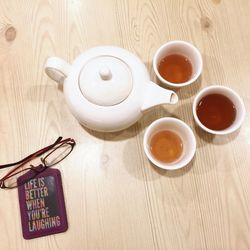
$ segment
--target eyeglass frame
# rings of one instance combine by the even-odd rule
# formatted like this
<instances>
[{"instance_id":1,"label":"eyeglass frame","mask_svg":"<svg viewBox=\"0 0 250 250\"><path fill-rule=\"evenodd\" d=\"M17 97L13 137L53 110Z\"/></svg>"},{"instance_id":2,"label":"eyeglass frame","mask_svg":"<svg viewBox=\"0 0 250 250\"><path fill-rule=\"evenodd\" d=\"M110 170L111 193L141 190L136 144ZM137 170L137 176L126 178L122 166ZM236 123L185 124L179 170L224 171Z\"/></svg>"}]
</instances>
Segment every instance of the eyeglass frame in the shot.
<instances>
[{"instance_id":1,"label":"eyeglass frame","mask_svg":"<svg viewBox=\"0 0 250 250\"><path fill-rule=\"evenodd\" d=\"M0 189L12 189L21 186L17 184L16 186L11 187L7 187L4 182L8 179L20 173L25 171L32 170L34 171L34 176L33 176L26 181L28 181L31 179L35 178L38 174L44 171L48 168L53 166L57 164L66 158L72 151L76 143L74 139L70 138L62 139L64 138L60 136L54 143L37 151L36 152L31 154L23 159L17 162L1 165L0 164L0 169L2 169L13 166L17 166L15 168L10 171L0 179ZM71 148L67 155L66 155L59 161L55 163L50 165L46 164L46 158L48 157L55 151L59 148L67 144L71 146ZM27 163L44 154L46 153L49 152L45 157L41 157L40 159L42 163L36 166L30 164L30 167L28 167L21 169ZM21 170L17 172L15 171L19 170L20 168ZM22 186L25 183L21 183Z\"/></svg>"}]
</instances>

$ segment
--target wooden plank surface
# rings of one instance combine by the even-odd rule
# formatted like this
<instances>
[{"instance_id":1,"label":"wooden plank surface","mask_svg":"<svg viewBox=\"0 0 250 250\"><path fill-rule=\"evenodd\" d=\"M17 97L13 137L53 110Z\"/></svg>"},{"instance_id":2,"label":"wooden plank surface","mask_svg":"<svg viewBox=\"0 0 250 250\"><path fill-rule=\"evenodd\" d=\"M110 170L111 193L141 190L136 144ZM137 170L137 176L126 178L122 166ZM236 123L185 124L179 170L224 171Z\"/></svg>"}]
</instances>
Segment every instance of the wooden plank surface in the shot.
<instances>
[{"instance_id":1,"label":"wooden plank surface","mask_svg":"<svg viewBox=\"0 0 250 250\"><path fill-rule=\"evenodd\" d=\"M116 249L175 249L250 249L250 120L248 114L240 130L228 136L211 136L195 126L192 116L192 102L197 92L204 87L214 84L229 86L238 92L243 98L248 113L250 107L250 0L195 0L170 0L46 0L0 0L0 164L16 161L32 152L52 143L58 136L73 137L78 143L73 153L58 166L62 174L69 228L67 232L56 235L25 241L22 236L17 190L6 191L0 189L0 249L102 249L107 250ZM79 124L69 111L62 92L55 83L46 76L44 68L46 60L49 56L59 56L71 63L82 52L88 48L100 45L114 45L126 48L139 56L148 68L152 80L157 81L152 69L152 58L157 48L165 42L177 39L187 40L198 47L202 54L204 62L204 68L201 81L195 84L177 91L180 100L177 105L154 108L145 114L142 119L130 128L120 132L105 134L86 129ZM180 118L193 128L197 141L197 151L194 159L185 169L174 171L165 171L157 169L149 163L143 151L142 142L145 129L153 120L164 116L172 116ZM3 176L6 170L1 170Z\"/></svg>"}]
</instances>

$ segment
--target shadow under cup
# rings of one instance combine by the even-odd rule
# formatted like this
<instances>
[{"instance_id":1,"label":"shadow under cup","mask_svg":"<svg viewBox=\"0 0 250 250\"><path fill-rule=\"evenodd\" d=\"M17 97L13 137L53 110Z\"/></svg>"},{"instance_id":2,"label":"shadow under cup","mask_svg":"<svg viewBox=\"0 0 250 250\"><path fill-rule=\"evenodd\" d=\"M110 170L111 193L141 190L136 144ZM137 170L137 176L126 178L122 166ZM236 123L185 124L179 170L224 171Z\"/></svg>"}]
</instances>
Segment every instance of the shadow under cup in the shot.
<instances>
[{"instance_id":1,"label":"shadow under cup","mask_svg":"<svg viewBox=\"0 0 250 250\"><path fill-rule=\"evenodd\" d=\"M155 73L161 82L168 86L172 87L177 88L188 85L192 83L197 80L200 75L202 71L203 64L202 57L198 49L191 44L187 42L183 41L171 41L161 46L156 52L154 56L153 62L153 66ZM186 57L190 62L192 66L192 74L189 80L185 82L181 83L176 83L170 82L163 78L159 72L159 66L160 62L167 56L172 55L177 54Z\"/></svg>"},{"instance_id":2,"label":"shadow under cup","mask_svg":"<svg viewBox=\"0 0 250 250\"><path fill-rule=\"evenodd\" d=\"M148 158L154 165L159 167L163 169L173 170L181 168L187 165L192 159L195 153L196 149L196 140L192 130L186 123L178 119L169 117L164 117L166 118L161 118L153 122L147 129L145 133L143 142L144 150ZM150 147L151 140L154 135L159 132L165 130L169 130L176 133L181 139L183 144L183 150L182 154L175 162L169 163L162 162L156 159L152 153Z\"/></svg>"}]
</instances>

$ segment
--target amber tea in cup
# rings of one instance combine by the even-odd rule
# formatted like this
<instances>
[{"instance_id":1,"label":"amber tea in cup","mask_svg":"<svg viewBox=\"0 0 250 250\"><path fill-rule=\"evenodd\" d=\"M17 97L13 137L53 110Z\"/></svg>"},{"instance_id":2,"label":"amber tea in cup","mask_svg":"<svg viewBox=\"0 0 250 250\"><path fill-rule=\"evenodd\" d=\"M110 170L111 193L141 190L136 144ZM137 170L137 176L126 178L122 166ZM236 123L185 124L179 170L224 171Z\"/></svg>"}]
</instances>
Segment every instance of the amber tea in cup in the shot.
<instances>
[{"instance_id":1,"label":"amber tea in cup","mask_svg":"<svg viewBox=\"0 0 250 250\"><path fill-rule=\"evenodd\" d=\"M239 95L233 90L225 86L216 85L212 85L201 90L196 96L193 102L193 113L194 119L198 126L204 130L212 134L220 135L224 135L229 134L233 132L239 128L243 122L246 113L245 108L243 101Z\"/></svg>"},{"instance_id":2,"label":"amber tea in cup","mask_svg":"<svg viewBox=\"0 0 250 250\"><path fill-rule=\"evenodd\" d=\"M209 94L201 98L201 99L198 104L196 109L197 115L201 123L208 128L214 130L223 130L231 126L233 123L236 117L236 109L234 103L227 97L221 94L217 94L213 93L214 94Z\"/></svg>"},{"instance_id":3,"label":"amber tea in cup","mask_svg":"<svg viewBox=\"0 0 250 250\"><path fill-rule=\"evenodd\" d=\"M177 40L175 41L170 41L162 45L156 52L153 59L153 68L155 73L160 81L167 87L174 88L178 88L186 86L193 83L197 80L200 75L202 71L203 63L201 54L198 49L191 44L184 41Z\"/></svg>"},{"instance_id":4,"label":"amber tea in cup","mask_svg":"<svg viewBox=\"0 0 250 250\"><path fill-rule=\"evenodd\" d=\"M158 69L161 76L166 80L170 82L178 84L186 82L191 79L192 75L192 65L190 61L187 57L184 56L179 54L171 54L166 56L160 61Z\"/></svg>"},{"instance_id":5,"label":"amber tea in cup","mask_svg":"<svg viewBox=\"0 0 250 250\"><path fill-rule=\"evenodd\" d=\"M152 153L153 156L158 160L162 162L169 163L175 162L177 160L181 157L183 150L183 144L182 140L178 134L170 130L162 130L153 135L150 142L150 149Z\"/></svg>"},{"instance_id":6,"label":"amber tea in cup","mask_svg":"<svg viewBox=\"0 0 250 250\"><path fill-rule=\"evenodd\" d=\"M178 119L170 117L164 117L157 120L150 124L146 131L144 135L143 144L145 153L150 161L156 166L163 169L172 170L181 168L187 165L192 159L195 153L196 147L196 142L195 137L190 127L184 122Z\"/></svg>"}]
</instances>

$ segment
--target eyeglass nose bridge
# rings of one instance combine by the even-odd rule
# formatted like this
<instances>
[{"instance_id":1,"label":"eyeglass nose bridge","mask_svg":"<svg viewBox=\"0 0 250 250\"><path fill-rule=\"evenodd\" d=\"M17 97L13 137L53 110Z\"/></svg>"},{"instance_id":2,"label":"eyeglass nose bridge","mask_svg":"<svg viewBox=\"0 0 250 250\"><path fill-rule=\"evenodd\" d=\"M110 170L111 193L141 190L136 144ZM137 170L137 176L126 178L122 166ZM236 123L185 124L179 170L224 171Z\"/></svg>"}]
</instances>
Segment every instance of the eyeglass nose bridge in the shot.
<instances>
[{"instance_id":1,"label":"eyeglass nose bridge","mask_svg":"<svg viewBox=\"0 0 250 250\"><path fill-rule=\"evenodd\" d=\"M39 164L38 166L30 165L31 169L37 173L40 173L44 171L47 167L47 166L43 164Z\"/></svg>"}]
</instances>

